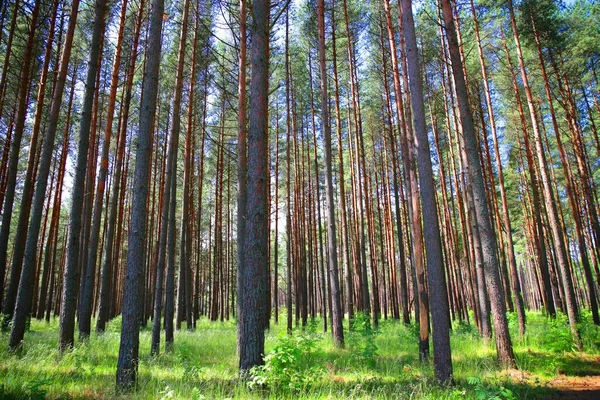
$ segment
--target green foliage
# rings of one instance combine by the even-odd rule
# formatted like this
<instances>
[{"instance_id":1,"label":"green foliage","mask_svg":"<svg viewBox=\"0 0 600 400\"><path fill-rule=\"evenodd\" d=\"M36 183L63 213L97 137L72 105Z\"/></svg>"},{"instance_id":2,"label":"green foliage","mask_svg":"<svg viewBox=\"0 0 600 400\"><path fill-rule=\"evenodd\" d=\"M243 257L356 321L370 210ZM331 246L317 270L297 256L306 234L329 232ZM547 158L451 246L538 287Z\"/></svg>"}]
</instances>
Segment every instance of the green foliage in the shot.
<instances>
[{"instance_id":1,"label":"green foliage","mask_svg":"<svg viewBox=\"0 0 600 400\"><path fill-rule=\"evenodd\" d=\"M145 328L140 335L139 381L135 399L221 399L232 398L255 399L319 398L436 399L480 399L547 398L557 394L545 386L558 373L570 376L599 375L600 371L597 361L599 330L594 326L588 311L584 311L579 325L586 352L570 351L569 327L563 316L552 322L540 313L528 313L526 337L514 341L519 371L527 377L527 382L516 381L498 366L493 343L485 345L473 327L455 322L451 336L455 385L450 387L435 384L432 364L418 362L418 344L413 326L407 326L396 320L381 321L378 330L373 330L368 316L357 315L351 332L346 331L347 349L334 348L330 334L320 334L321 319L317 318L301 331L294 331L291 337L285 333L285 324L272 324L266 335L266 365L254 370L248 385L240 385L236 352L236 330L234 322L212 323L205 319L198 320L196 332L176 331L174 351L150 357L151 331ZM25 346L21 355L0 351L0 398L18 399L39 398L131 398L118 395L114 389L114 376L119 346L119 333L113 331L119 320L111 321L105 334L92 334L88 341L76 344L73 350L62 355L57 354L57 320L47 324L32 319L32 330L27 333ZM511 322L511 333L517 338L518 325ZM0 334L0 346L6 346L7 334Z\"/></svg>"},{"instance_id":2,"label":"green foliage","mask_svg":"<svg viewBox=\"0 0 600 400\"><path fill-rule=\"evenodd\" d=\"M481 378L475 377L469 377L467 380L468 385L471 387L475 395L475 398L481 400L516 400L517 398L513 392L509 389L502 386L492 386L485 383Z\"/></svg>"},{"instance_id":3,"label":"green foliage","mask_svg":"<svg viewBox=\"0 0 600 400\"><path fill-rule=\"evenodd\" d=\"M600 327L594 324L592 319L591 310L583 310L580 315L580 321L578 325L578 328L580 332L584 348L585 349L590 352L594 352L595 353L600 352Z\"/></svg>"},{"instance_id":4,"label":"green foliage","mask_svg":"<svg viewBox=\"0 0 600 400\"><path fill-rule=\"evenodd\" d=\"M349 347L354 357L371 368L376 367L378 346L376 345L375 340L378 331L372 328L371 321L369 315L362 313L357 313L352 321L352 330L350 333L348 340Z\"/></svg>"},{"instance_id":5,"label":"green foliage","mask_svg":"<svg viewBox=\"0 0 600 400\"><path fill-rule=\"evenodd\" d=\"M315 357L318 350L318 336L313 333L301 332L300 334L293 336L285 334L281 334L273 350L265 356L265 365L254 367L251 371L251 376L250 387L267 387L274 390L280 390L296 392L301 391L316 381L322 373L321 368L313 363Z\"/></svg>"}]
</instances>

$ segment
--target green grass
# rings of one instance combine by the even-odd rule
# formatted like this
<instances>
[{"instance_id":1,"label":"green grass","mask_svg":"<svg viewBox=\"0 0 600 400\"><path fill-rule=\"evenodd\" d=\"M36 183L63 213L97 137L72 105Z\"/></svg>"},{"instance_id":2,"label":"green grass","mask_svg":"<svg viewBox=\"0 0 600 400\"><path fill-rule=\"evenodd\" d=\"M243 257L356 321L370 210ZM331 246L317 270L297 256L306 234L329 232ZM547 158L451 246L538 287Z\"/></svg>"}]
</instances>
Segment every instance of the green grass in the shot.
<instances>
[{"instance_id":1,"label":"green grass","mask_svg":"<svg viewBox=\"0 0 600 400\"><path fill-rule=\"evenodd\" d=\"M545 384L557 374L572 376L600 375L600 330L591 323L589 315L585 313L581 327L586 353L574 352L565 318L549 321L539 314L531 313L528 317L528 334L519 339L514 316L509 317L519 371L507 373L496 365L494 343L485 345L473 327L455 324L451 339L455 382L452 386L439 386L434 382L432 365L418 362L417 331L414 326L407 327L396 321L383 321L374 334L346 333L348 346L342 350L334 348L329 334L320 334L320 322L316 321L307 333L295 332L294 337L304 337L312 351L298 352L295 361L286 367L294 382L261 385L243 384L237 379L236 330L234 322L211 323L202 318L195 332L176 331L174 351L150 357L150 328L143 329L140 336L139 384L134 395L115 393L115 368L118 355L120 320L112 321L104 335L92 334L88 343L78 343L73 350L61 356L57 352L58 321L46 323L33 320L21 354L7 353L8 334L0 335L0 398L188 398L205 399L244 398L324 398L374 398L477 399L546 398L553 393ZM296 342L283 339L285 325L273 325L266 338L266 352L277 349L279 353L293 351Z\"/></svg>"}]
</instances>

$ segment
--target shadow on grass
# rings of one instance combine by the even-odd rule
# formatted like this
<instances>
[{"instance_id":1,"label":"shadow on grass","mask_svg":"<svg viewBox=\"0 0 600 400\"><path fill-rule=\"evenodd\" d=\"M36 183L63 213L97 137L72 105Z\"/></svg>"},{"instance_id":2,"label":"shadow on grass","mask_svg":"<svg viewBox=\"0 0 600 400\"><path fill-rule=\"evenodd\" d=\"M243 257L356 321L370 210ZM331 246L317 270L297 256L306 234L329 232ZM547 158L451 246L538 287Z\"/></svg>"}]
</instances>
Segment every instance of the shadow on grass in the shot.
<instances>
[{"instance_id":1,"label":"shadow on grass","mask_svg":"<svg viewBox=\"0 0 600 400\"><path fill-rule=\"evenodd\" d=\"M522 351L516 353L517 360L519 367L532 372L537 372L547 374L563 374L569 376L589 376L600 375L600 357L594 356L583 356L577 353L551 353L531 351Z\"/></svg>"}]
</instances>

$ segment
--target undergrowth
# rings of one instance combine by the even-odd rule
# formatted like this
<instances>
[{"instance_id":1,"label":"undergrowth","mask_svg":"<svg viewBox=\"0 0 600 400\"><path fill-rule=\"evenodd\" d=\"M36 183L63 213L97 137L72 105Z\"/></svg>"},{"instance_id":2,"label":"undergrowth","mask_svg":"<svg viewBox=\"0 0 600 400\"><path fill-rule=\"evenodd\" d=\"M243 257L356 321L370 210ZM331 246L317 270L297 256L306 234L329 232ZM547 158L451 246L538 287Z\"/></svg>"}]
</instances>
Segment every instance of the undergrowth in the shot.
<instances>
[{"instance_id":1,"label":"undergrowth","mask_svg":"<svg viewBox=\"0 0 600 400\"><path fill-rule=\"evenodd\" d=\"M490 399L546 398L553 394L545 383L557 374L572 376L600 375L600 330L594 325L588 312L583 312L579 326L586 353L575 352L566 318L560 316L551 321L538 313L527 313L527 335L519 337L516 317L508 315L519 372L527 376L526 381L516 381L499 368L495 360L494 343L484 344L473 325L454 322L451 337L454 374L454 385L441 387L434 382L432 363L420 363L418 357L418 329L413 325L407 326L398 321L382 320L376 330L367 315L356 314L350 331L346 320L344 326L345 348L335 348L330 333L323 334L320 319L312 320L306 327L294 329L288 336L284 324L272 325L266 336L265 364L252 370L248 379L241 380L238 375L236 349L236 328L234 322L211 323L203 319L198 322L196 332L176 331L174 350L150 357L151 328L143 328L140 337L139 384L133 394L117 394L114 389L115 373L119 344L120 319L113 320L104 334L93 334L88 342L76 344L72 351L59 356L57 351L58 321L44 322L32 321L30 330L26 335L23 351L19 354L7 353L8 334L0 333L0 398L18 399L69 398L216 399L239 398L271 399L363 398Z\"/></svg>"}]
</instances>

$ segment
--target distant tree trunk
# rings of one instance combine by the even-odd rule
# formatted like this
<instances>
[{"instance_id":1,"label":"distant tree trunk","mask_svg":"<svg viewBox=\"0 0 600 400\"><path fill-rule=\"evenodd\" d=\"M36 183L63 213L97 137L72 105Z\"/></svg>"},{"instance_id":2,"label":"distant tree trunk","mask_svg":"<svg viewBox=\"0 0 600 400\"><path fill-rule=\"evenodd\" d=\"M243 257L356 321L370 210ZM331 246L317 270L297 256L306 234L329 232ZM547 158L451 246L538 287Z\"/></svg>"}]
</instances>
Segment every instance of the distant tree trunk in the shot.
<instances>
[{"instance_id":1,"label":"distant tree trunk","mask_svg":"<svg viewBox=\"0 0 600 400\"><path fill-rule=\"evenodd\" d=\"M194 104L194 90L196 83L195 79L196 53L197 46L196 37L199 16L196 13L196 19L193 38L192 49L192 55L190 77L190 86L187 115L185 149L184 160L183 195L182 203L181 238L180 264L184 271L186 279L185 295L186 315L186 321L187 329L191 331L194 327L192 301L193 291L191 261L192 257L192 231L189 220L193 218L193 204L191 201L191 181L193 152L192 147L192 139L194 132L194 120L193 116ZM189 0L185 3L189 8Z\"/></svg>"},{"instance_id":2,"label":"distant tree trunk","mask_svg":"<svg viewBox=\"0 0 600 400\"><path fill-rule=\"evenodd\" d=\"M485 279L493 315L493 322L495 331L496 347L500 363L505 366L515 366L515 360L506 315L506 306L500 278L495 234L492 227L481 167L478 147L473 119L468 100L468 96L456 34L451 4L449 0L441 0L449 51L452 63L452 69L461 119L466 154L468 163L469 179L472 186L476 218L480 233Z\"/></svg>"},{"instance_id":3,"label":"distant tree trunk","mask_svg":"<svg viewBox=\"0 0 600 400\"><path fill-rule=\"evenodd\" d=\"M178 54L178 60L174 94L171 127L171 135L177 137L174 139L178 144L181 128L181 104L183 85L183 70L185 62L185 58L189 13L189 0L186 0L184 7L182 18L182 24ZM180 259L177 293L178 299L177 305L176 328L180 330L180 325L185 314L183 310L187 311L186 292L186 283L189 278L187 271L187 265L184 258ZM181 248L185 250L186 246L186 241L185 236L187 232L182 230L181 235ZM173 178L176 184L177 149L176 148L173 168L174 173ZM185 258L184 251L181 256ZM171 223L175 224L174 219ZM182 218L186 218L185 214ZM184 212L189 211L184 209ZM176 196L176 194L171 195Z\"/></svg>"},{"instance_id":4,"label":"distant tree trunk","mask_svg":"<svg viewBox=\"0 0 600 400\"><path fill-rule=\"evenodd\" d=\"M334 343L336 347L344 347L343 320L339 282L337 243L335 208L333 185L333 176L331 142L331 125L329 117L329 103L326 60L325 49L325 37L324 0L317 0L317 17L319 36L319 41L318 50L319 54L321 101L321 119L323 133L326 174L327 225L328 243L329 271L331 280L332 314L332 330Z\"/></svg>"},{"instance_id":5,"label":"distant tree trunk","mask_svg":"<svg viewBox=\"0 0 600 400\"><path fill-rule=\"evenodd\" d=\"M353 276L350 263L350 244L348 228L348 223L345 186L343 153L342 132L342 124L340 106L336 43L335 6L335 0L332 0L331 9L332 40L331 38L333 71L336 120L336 130L338 146L339 179L340 195L340 212L342 236L343 261L346 273L346 309L348 313L349 327L354 316L353 281Z\"/></svg>"},{"instance_id":6,"label":"distant tree trunk","mask_svg":"<svg viewBox=\"0 0 600 400\"><path fill-rule=\"evenodd\" d=\"M289 51L289 6L286 10L285 46L286 92L286 196L287 200L286 209L286 229L287 233L286 244L286 264L287 270L286 274L287 286L286 296L287 322L287 332L291 335L292 329L292 280L291 245L292 237L291 214L291 162L290 139L292 127L291 122L291 108L290 104L291 84L290 58Z\"/></svg>"},{"instance_id":7,"label":"distant tree trunk","mask_svg":"<svg viewBox=\"0 0 600 400\"><path fill-rule=\"evenodd\" d=\"M88 152L90 145L90 130L92 124L94 96L96 92L96 79L99 68L100 46L104 30L107 5L106 0L96 0L94 24L90 53L89 66L87 71L86 86L79 136L78 151L75 174L72 192L72 203L70 213L70 227L67 248L67 260L64 271L59 339L59 351L63 351L72 347L74 343L74 328L80 277L79 253L81 244L80 237L82 222L84 195L84 183L86 176L86 169L88 162Z\"/></svg>"},{"instance_id":8,"label":"distant tree trunk","mask_svg":"<svg viewBox=\"0 0 600 400\"><path fill-rule=\"evenodd\" d=\"M126 136L128 124L129 112L131 102L133 81L137 56L137 47L139 40L143 12L144 8L145 0L141 0L139 6L133 43L132 50L130 57L125 86L124 102L122 111L123 117L117 139L116 159L114 169L114 181L109 208L108 221L108 226L106 236L106 245L104 251L104 258L100 275L100 280L98 314L96 329L99 332L104 332L106 323L111 317L110 312L111 302L110 298L111 284L116 274L116 267L113 261L114 256L113 251L115 230L118 230L117 223L117 218L120 207L121 183L122 179L126 145Z\"/></svg>"},{"instance_id":9,"label":"distant tree trunk","mask_svg":"<svg viewBox=\"0 0 600 400\"><path fill-rule=\"evenodd\" d=\"M315 115L313 98L312 71L310 52L309 50L309 81L311 102L312 132L312 138L314 152L313 157L316 178L315 180L316 198L315 203L316 213L311 217L316 217L317 221L314 225L315 235L318 228L318 240L319 256L315 255L317 267L318 268L320 256L320 273L321 277L320 282L320 288L322 295L322 308L321 316L323 320L323 328L324 332L327 332L327 307L326 294L327 296L326 286L325 259L323 253L323 245L320 201L321 197L320 192L320 177L318 164L317 145L315 121ZM343 191L342 186L344 185L340 185L340 190ZM345 214L345 211L341 211Z\"/></svg>"},{"instance_id":10,"label":"distant tree trunk","mask_svg":"<svg viewBox=\"0 0 600 400\"><path fill-rule=\"evenodd\" d=\"M533 98L526 71L518 32L516 22L512 0L509 0L508 4L512 28L517 51L518 60L530 114L536 149L536 153L538 161L542 184L546 209L557 260L557 267L561 272L561 276L568 279L569 268L563 231L558 217L558 213L548 174L545 155L538 121L533 102ZM578 317L576 310L576 300L572 286L566 280L563 284L565 294L565 298L570 327L576 341L579 336L576 325Z\"/></svg>"},{"instance_id":11,"label":"distant tree trunk","mask_svg":"<svg viewBox=\"0 0 600 400\"><path fill-rule=\"evenodd\" d=\"M74 73L71 85L65 121L65 127L63 135L63 141L59 165L59 169L55 193L49 232L49 236L46 244L42 276L42 283L40 291L36 318L40 320L44 317L44 313L51 307L55 276L54 270L56 250L57 248L59 223L62 195L62 191L64 180L67 155L68 155L70 136L70 122L76 81ZM47 318L50 318L48 313Z\"/></svg>"},{"instance_id":12,"label":"distant tree trunk","mask_svg":"<svg viewBox=\"0 0 600 400\"><path fill-rule=\"evenodd\" d=\"M386 21L392 64L392 71L396 101L396 109L398 116L398 129L400 137L402 158L405 177L407 179L408 213L411 221L412 255L414 267L415 301L415 311L420 330L419 339L419 356L421 360L426 360L429 356L429 303L427 290L425 284L425 256L423 246L423 235L421 217L421 208L419 202L419 192L415 162L415 147L408 144L412 139L412 127L405 117L403 98L400 82L399 64L396 54L396 47L390 9L388 0L384 4Z\"/></svg>"},{"instance_id":13,"label":"distant tree trunk","mask_svg":"<svg viewBox=\"0 0 600 400\"><path fill-rule=\"evenodd\" d=\"M273 202L275 209L275 222L274 235L273 258L273 265L272 300L274 308L274 323L278 325L279 319L279 289L278 285L279 277L278 249L279 251L278 231L279 225L278 221L279 215L278 193L279 179L279 109L277 104L276 114L275 131L275 190Z\"/></svg>"},{"instance_id":14,"label":"distant tree trunk","mask_svg":"<svg viewBox=\"0 0 600 400\"><path fill-rule=\"evenodd\" d=\"M253 17L251 28L252 43L251 50L252 77L251 81L248 146L248 194L246 230L247 234L244 249L244 269L242 273L242 279L245 283L243 290L238 293L238 304L243 305L238 315L239 321L238 339L240 358L239 368L242 374L247 373L252 367L263 363L264 349L264 323L268 305L268 299L265 295L268 291L268 225L267 202L269 182L268 177L268 112L270 5L270 0L255 0L252 5Z\"/></svg>"},{"instance_id":15,"label":"distant tree trunk","mask_svg":"<svg viewBox=\"0 0 600 400\"><path fill-rule=\"evenodd\" d=\"M497 132L489 82L482 45L481 42L477 17L473 0L471 0L471 8L472 12L482 74L490 127L492 132L494 147L495 158L502 204L502 214L507 243L507 255L511 280L511 285L515 303L521 336L525 335L525 324L526 320L525 313L517 269L512 234L512 226L509 213L505 186L504 181L504 176L499 147ZM502 232L497 232L500 236L499 240L501 240Z\"/></svg>"},{"instance_id":16,"label":"distant tree trunk","mask_svg":"<svg viewBox=\"0 0 600 400\"><path fill-rule=\"evenodd\" d=\"M127 0L122 0L120 21L110 86L110 91L107 110L106 128L102 147L99 176L97 186L89 241L87 259L87 268L83 293L81 293L81 313L79 323L80 337L85 338L90 335L92 310L93 306L93 296L95 284L97 259L104 195L106 185L108 169L108 159L111 139L119 77L119 72L121 57L125 20L127 9Z\"/></svg>"},{"instance_id":17,"label":"distant tree trunk","mask_svg":"<svg viewBox=\"0 0 600 400\"><path fill-rule=\"evenodd\" d=\"M165 229L168 229L167 236L167 268L165 294L165 311L164 315L165 335L165 346L167 351L172 351L174 340L174 327L173 322L175 314L175 251L176 231L175 222L176 196L176 183L175 170L176 162L173 162L173 174L169 187L164 190L170 190L168 206L168 218L165 223ZM173 153L176 154L176 149Z\"/></svg>"},{"instance_id":18,"label":"distant tree trunk","mask_svg":"<svg viewBox=\"0 0 600 400\"><path fill-rule=\"evenodd\" d=\"M141 299L141 287L143 282L144 252L148 183L149 160L152 145L153 127L156 108L164 7L164 0L153 0L150 16L150 24L148 38L148 51L144 71L143 93L141 99L140 121L138 131L138 145L136 153L130 230L129 234L125 286L123 301L123 310L121 336L116 378L117 388L126 390L133 389L136 382L139 346L139 334Z\"/></svg>"}]
</instances>

